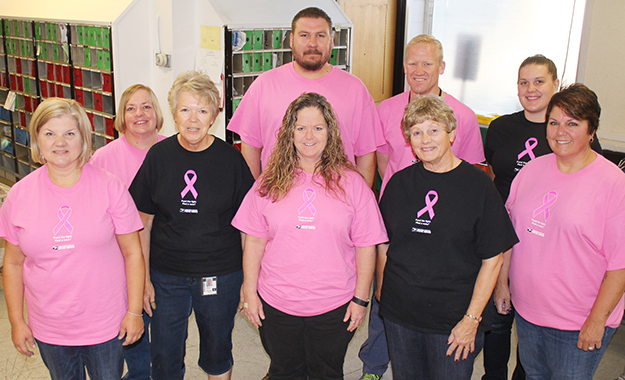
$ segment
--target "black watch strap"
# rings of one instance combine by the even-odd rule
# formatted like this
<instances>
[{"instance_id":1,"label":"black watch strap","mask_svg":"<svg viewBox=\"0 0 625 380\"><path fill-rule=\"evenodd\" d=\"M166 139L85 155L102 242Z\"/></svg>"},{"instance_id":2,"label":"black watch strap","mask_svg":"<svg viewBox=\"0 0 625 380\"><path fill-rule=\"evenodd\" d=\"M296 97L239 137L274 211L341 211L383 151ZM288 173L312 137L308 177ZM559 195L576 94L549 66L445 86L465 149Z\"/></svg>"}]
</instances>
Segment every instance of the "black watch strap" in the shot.
<instances>
[{"instance_id":1,"label":"black watch strap","mask_svg":"<svg viewBox=\"0 0 625 380\"><path fill-rule=\"evenodd\" d=\"M363 307L367 307L369 305L369 301L366 301L359 298L355 296L354 296L351 301L358 305Z\"/></svg>"}]
</instances>

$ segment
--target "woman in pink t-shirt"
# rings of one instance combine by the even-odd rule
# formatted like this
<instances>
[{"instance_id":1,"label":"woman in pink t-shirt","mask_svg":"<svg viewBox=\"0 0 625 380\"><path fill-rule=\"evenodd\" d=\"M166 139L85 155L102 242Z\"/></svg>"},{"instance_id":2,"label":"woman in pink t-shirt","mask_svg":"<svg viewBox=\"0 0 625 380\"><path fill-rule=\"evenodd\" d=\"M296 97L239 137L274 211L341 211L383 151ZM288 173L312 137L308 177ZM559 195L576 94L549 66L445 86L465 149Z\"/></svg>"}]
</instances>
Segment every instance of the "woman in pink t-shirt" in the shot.
<instances>
[{"instance_id":1,"label":"woman in pink t-shirt","mask_svg":"<svg viewBox=\"0 0 625 380\"><path fill-rule=\"evenodd\" d=\"M323 96L306 92L289 105L267 168L246 196L232 224L247 235L243 255L244 282L242 287L243 309L248 320L259 328L262 343L271 360L269 373L273 379L342 378L345 353L355 330L362 322L366 314L376 257L375 245L385 242L387 238L374 195L344 152L334 111Z\"/></svg>"},{"instance_id":2,"label":"woman in pink t-shirt","mask_svg":"<svg viewBox=\"0 0 625 380\"><path fill-rule=\"evenodd\" d=\"M2 208L0 218L0 235L6 239L4 266L4 285L13 343L20 353L30 357L35 341L53 380L85 378L85 366L91 379L120 380L123 368L122 348L136 341L143 334L142 305L144 277L144 264L138 232L143 226L133 200L123 184L117 177L87 162L91 154L91 125L83 108L74 100L52 98L43 102L33 114L30 131L33 160L45 165L14 184ZM28 323L24 320L23 309L24 299L28 313Z\"/></svg>"},{"instance_id":3,"label":"woman in pink t-shirt","mask_svg":"<svg viewBox=\"0 0 625 380\"><path fill-rule=\"evenodd\" d=\"M158 133L162 128L164 120L158 99L150 87L140 84L134 84L126 89L122 94L114 124L116 129L120 134L119 138L98 149L89 161L94 165L100 167L119 177L125 185L129 187L145 158L149 149L156 143L166 138Z\"/></svg>"},{"instance_id":4,"label":"woman in pink t-shirt","mask_svg":"<svg viewBox=\"0 0 625 380\"><path fill-rule=\"evenodd\" d=\"M510 295L515 306L520 357L528 379L546 378L559 379L591 379L616 327L620 324L623 314L623 293L625 289L625 250L622 227L625 223L625 177L618 167L593 151L590 146L596 136L601 111L596 94L582 84L575 84L552 96L547 109L547 140L554 153L545 155L528 162L513 180L507 206L520 241L507 256L498 283L498 294L507 296L495 299L499 313L505 312L510 303Z\"/></svg>"},{"instance_id":5,"label":"woman in pink t-shirt","mask_svg":"<svg viewBox=\"0 0 625 380\"><path fill-rule=\"evenodd\" d=\"M117 139L98 149L91 158L90 163L104 169L120 178L125 185L129 188L150 148L159 141L166 137L158 134L163 125L163 117L158 99L150 87L140 84L134 84L126 89L122 95L115 120L115 127L121 136ZM143 316L144 324L146 333L138 342L126 348L124 354L128 370L123 379L137 379L142 380L149 379L151 375L150 339L148 330L151 322L152 308L147 308ZM146 290L151 291L151 282L147 281L145 286Z\"/></svg>"}]
</instances>

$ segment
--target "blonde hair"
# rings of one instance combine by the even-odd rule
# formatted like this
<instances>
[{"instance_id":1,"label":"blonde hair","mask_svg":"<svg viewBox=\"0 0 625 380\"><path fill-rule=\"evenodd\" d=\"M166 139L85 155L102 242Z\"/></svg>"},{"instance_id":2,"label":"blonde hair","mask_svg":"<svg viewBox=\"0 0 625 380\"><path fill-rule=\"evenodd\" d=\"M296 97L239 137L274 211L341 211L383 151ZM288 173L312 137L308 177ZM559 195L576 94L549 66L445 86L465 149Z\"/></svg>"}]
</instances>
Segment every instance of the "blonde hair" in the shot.
<instances>
[{"instance_id":1,"label":"blonde hair","mask_svg":"<svg viewBox=\"0 0 625 380\"><path fill-rule=\"evenodd\" d=\"M48 98L39 105L33 114L30 124L29 129L31 140L31 152L33 160L41 164L45 164L45 159L41 154L38 144L38 136L41 129L47 122L54 118L65 116L70 116L75 120L82 139L81 153L78 158L78 167L82 167L88 161L91 156L91 134L92 128L91 123L85 111L81 105L74 100L61 98Z\"/></svg>"},{"instance_id":2,"label":"blonde hair","mask_svg":"<svg viewBox=\"0 0 625 380\"><path fill-rule=\"evenodd\" d=\"M407 142L410 143L410 128L417 124L430 120L440 123L446 128L446 132L450 133L457 128L457 121L453 110L443 99L438 96L420 96L408 104L405 109L404 115L401 122L402 131Z\"/></svg>"},{"instance_id":3,"label":"blonde hair","mask_svg":"<svg viewBox=\"0 0 625 380\"><path fill-rule=\"evenodd\" d=\"M443 59L443 50L441 42L435 38L431 35L427 34L421 34L411 39L408 43L405 48L405 55L407 56L410 49L414 46L420 44L428 44L434 47L437 53L438 59L438 63L442 65Z\"/></svg>"},{"instance_id":4,"label":"blonde hair","mask_svg":"<svg viewBox=\"0 0 625 380\"><path fill-rule=\"evenodd\" d=\"M218 115L220 100L219 93L215 85L208 75L197 71L188 71L182 73L177 77L168 94L168 101L172 114L175 118L178 97L181 92L187 92L197 96L201 99L206 99L212 108L213 116Z\"/></svg>"},{"instance_id":5,"label":"blonde hair","mask_svg":"<svg viewBox=\"0 0 625 380\"><path fill-rule=\"evenodd\" d=\"M286 196L294 184L295 180L303 173L299 165L299 156L294 144L294 133L298 112L307 108L315 108L321 112L327 125L328 133L328 139L320 159L315 168L315 174L319 174L322 178L324 188L331 194L337 198L344 198L345 192L340 182L346 170L358 171L348 158L344 151L338 123L334 111L324 96L314 93L304 93L290 104L283 119L276 143L271 154L267 168L263 172L260 179L260 185L257 191L263 197L269 197L274 202L278 201Z\"/></svg>"},{"instance_id":6,"label":"blonde hair","mask_svg":"<svg viewBox=\"0 0 625 380\"><path fill-rule=\"evenodd\" d=\"M134 84L126 89L123 93L121 97L118 112L115 118L114 125L116 130L120 133L125 133L126 128L125 119L126 107L131 97L139 90L145 90L149 93L153 107L157 117L156 124L156 131L161 131L164 121L159 102L155 94L150 87L140 84Z\"/></svg>"}]
</instances>

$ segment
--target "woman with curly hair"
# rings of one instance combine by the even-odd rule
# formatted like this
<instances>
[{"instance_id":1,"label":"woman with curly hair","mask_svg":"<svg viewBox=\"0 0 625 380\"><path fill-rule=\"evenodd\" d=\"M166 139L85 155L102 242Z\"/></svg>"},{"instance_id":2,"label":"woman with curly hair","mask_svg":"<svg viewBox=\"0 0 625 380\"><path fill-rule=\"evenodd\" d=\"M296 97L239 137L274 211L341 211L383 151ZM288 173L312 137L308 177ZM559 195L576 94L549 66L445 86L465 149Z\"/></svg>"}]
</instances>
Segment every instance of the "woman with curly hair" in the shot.
<instances>
[{"instance_id":1,"label":"woman with curly hair","mask_svg":"<svg viewBox=\"0 0 625 380\"><path fill-rule=\"evenodd\" d=\"M323 96L313 93L305 93L289 105L267 168L246 196L232 224L247 235L243 255L244 282L242 287L243 309L247 318L259 329L262 343L271 360L270 371L272 380L317 378L342 379L345 353L355 331L366 315L376 256L375 246L387 239L374 195L344 152L338 124L332 107Z\"/></svg>"}]
</instances>

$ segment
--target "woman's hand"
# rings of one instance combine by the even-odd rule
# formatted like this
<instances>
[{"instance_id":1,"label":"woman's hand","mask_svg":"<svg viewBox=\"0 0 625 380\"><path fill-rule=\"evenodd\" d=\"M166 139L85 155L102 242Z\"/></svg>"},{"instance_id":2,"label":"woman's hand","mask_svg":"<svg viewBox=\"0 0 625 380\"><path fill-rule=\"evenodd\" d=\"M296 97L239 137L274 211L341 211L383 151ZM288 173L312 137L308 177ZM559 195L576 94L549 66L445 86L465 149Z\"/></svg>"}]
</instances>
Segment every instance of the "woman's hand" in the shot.
<instances>
[{"instance_id":1,"label":"woman's hand","mask_svg":"<svg viewBox=\"0 0 625 380\"><path fill-rule=\"evenodd\" d=\"M22 354L28 357L34 356L34 352L29 349L35 347L35 341L31 330L24 320L20 323L12 324L11 328L12 338L13 343L17 350Z\"/></svg>"},{"instance_id":2,"label":"woman's hand","mask_svg":"<svg viewBox=\"0 0 625 380\"><path fill-rule=\"evenodd\" d=\"M243 311L248 321L252 323L258 329L262 324L261 320L265 319L262 303L257 293L253 292L248 292L242 291L243 299Z\"/></svg>"},{"instance_id":3,"label":"woman's hand","mask_svg":"<svg viewBox=\"0 0 625 380\"><path fill-rule=\"evenodd\" d=\"M34 337L30 328L24 319L24 291L25 285L23 279L23 267L25 260L25 256L19 246L12 244L6 240L5 245L3 274L2 272L4 294L7 306L7 312L11 328L12 340L17 350L24 355L30 357L34 354L29 348L35 347Z\"/></svg>"},{"instance_id":4,"label":"woman's hand","mask_svg":"<svg viewBox=\"0 0 625 380\"><path fill-rule=\"evenodd\" d=\"M119 340L123 339L125 335L126 337L123 343L123 346L127 346L137 341L143 335L144 329L143 319L141 315L136 315L128 313L124 317L122 321L120 331L118 337Z\"/></svg>"},{"instance_id":5,"label":"woman's hand","mask_svg":"<svg viewBox=\"0 0 625 380\"><path fill-rule=\"evenodd\" d=\"M143 308L146 313L151 317L153 316L152 309L156 309L155 297L155 293L153 285L150 280L147 280L144 287L143 304Z\"/></svg>"},{"instance_id":6,"label":"woman's hand","mask_svg":"<svg viewBox=\"0 0 625 380\"><path fill-rule=\"evenodd\" d=\"M355 331L357 327L361 324L365 317L367 312L367 308L356 304L350 301L348 306L346 312L343 322L351 321L347 329L350 333L351 332Z\"/></svg>"},{"instance_id":7,"label":"woman's hand","mask_svg":"<svg viewBox=\"0 0 625 380\"><path fill-rule=\"evenodd\" d=\"M500 284L499 281L495 287L493 296L494 300L494 303L498 313L504 315L508 315L511 311L511 295L509 287L507 284Z\"/></svg>"},{"instance_id":8,"label":"woman's hand","mask_svg":"<svg viewBox=\"0 0 625 380\"><path fill-rule=\"evenodd\" d=\"M578 337L577 348L578 348L584 351L592 351L596 349L600 349L602 345L602 341L605 329L604 322L591 320L591 317L586 319L586 320L580 331L579 338Z\"/></svg>"},{"instance_id":9,"label":"woman's hand","mask_svg":"<svg viewBox=\"0 0 625 380\"><path fill-rule=\"evenodd\" d=\"M242 313L243 311L244 313L245 297L244 298L243 284L240 289L240 300L239 305L237 311Z\"/></svg>"},{"instance_id":10,"label":"woman's hand","mask_svg":"<svg viewBox=\"0 0 625 380\"><path fill-rule=\"evenodd\" d=\"M601 348L606 323L617 304L622 297L625 290L625 269L618 269L620 270L607 271L599 289L599 292L589 315L581 328L577 344L578 348L585 351L591 351Z\"/></svg>"},{"instance_id":11,"label":"woman's hand","mask_svg":"<svg viewBox=\"0 0 625 380\"><path fill-rule=\"evenodd\" d=\"M462 355L462 360L466 360L470 352L473 352L475 348L475 338L479 324L478 321L465 316L458 323L451 332L447 342L450 346L447 351L447 356L451 356L456 350L454 359L457 363Z\"/></svg>"}]
</instances>

